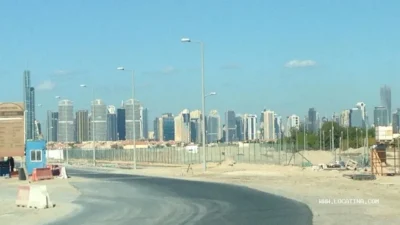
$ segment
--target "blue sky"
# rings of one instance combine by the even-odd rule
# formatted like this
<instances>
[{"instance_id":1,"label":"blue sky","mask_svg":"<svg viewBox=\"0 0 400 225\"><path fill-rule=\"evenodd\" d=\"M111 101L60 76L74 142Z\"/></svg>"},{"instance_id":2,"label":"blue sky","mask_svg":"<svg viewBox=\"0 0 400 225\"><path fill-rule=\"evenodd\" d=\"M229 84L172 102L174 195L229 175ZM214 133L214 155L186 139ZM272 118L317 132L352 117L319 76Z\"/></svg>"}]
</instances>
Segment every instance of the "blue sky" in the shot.
<instances>
[{"instance_id":1,"label":"blue sky","mask_svg":"<svg viewBox=\"0 0 400 225\"><path fill-rule=\"evenodd\" d=\"M88 108L92 95L91 90L78 87L82 83L95 88L95 96L104 100L108 104L117 105L131 96L131 83L130 74L115 70L119 65L136 70L136 96L150 111L150 119L164 112L179 113L184 107L192 110L201 108L200 65L200 50L198 45L180 43L180 38L185 36L205 42L205 71L207 92L216 91L218 95L207 98L207 110L216 109L222 113L228 109L232 109L239 113L259 113L264 108L271 109L284 116L294 113L303 116L310 107L315 107L323 116L353 107L358 100L366 102L370 115L373 106L379 105L379 87L385 83L392 87L392 109L400 107L399 92L395 85L400 82L400 33L398 26L400 19L400 1L392 0L379 1L357 0L320 0L306 1L288 0L284 1L256 0L247 1L231 0L204 0L200 1L156 0L141 1L135 0L107 0L33 1L0 1L0 76L1 80L0 101L22 101L22 74L24 69L31 70L33 85L37 88L36 101L44 106L37 110L37 118L43 121L46 109L56 110L57 102L54 96L59 95L74 101L77 109Z\"/></svg>"}]
</instances>

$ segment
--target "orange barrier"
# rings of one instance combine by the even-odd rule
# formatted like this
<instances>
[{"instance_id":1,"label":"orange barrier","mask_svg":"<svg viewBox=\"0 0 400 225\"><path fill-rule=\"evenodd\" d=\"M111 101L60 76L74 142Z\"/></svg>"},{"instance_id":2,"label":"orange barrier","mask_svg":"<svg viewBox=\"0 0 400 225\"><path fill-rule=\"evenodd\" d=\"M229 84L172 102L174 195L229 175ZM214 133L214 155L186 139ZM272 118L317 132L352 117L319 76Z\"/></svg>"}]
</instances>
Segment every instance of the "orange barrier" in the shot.
<instances>
[{"instance_id":1,"label":"orange barrier","mask_svg":"<svg viewBox=\"0 0 400 225\"><path fill-rule=\"evenodd\" d=\"M52 170L49 168L35 168L33 171L31 179L33 180L31 181L37 181L42 180L53 179L53 177Z\"/></svg>"},{"instance_id":2,"label":"orange barrier","mask_svg":"<svg viewBox=\"0 0 400 225\"><path fill-rule=\"evenodd\" d=\"M16 202L17 207L27 207L29 202L30 188L30 186L26 185L20 185L19 187L18 185L18 190Z\"/></svg>"}]
</instances>

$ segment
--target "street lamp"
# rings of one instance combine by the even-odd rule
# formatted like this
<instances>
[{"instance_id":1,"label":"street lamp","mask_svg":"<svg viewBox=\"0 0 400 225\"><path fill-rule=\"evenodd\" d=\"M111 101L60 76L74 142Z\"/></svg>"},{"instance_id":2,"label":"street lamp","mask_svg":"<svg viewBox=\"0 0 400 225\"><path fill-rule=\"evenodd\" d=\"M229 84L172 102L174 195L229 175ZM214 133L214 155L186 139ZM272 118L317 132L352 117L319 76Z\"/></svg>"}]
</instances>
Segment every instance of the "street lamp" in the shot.
<instances>
[{"instance_id":1,"label":"street lamp","mask_svg":"<svg viewBox=\"0 0 400 225\"><path fill-rule=\"evenodd\" d=\"M205 120L205 99L206 93L205 95L204 78L204 43L200 41L193 41L189 38L183 38L182 37L181 42L185 43L189 43L191 42L195 43L200 44L201 62L201 75L202 99L202 112L201 116L202 122L202 133L203 139L202 137L203 155L203 168L205 173L206 171L206 160L205 147L206 143Z\"/></svg>"},{"instance_id":2,"label":"street lamp","mask_svg":"<svg viewBox=\"0 0 400 225\"><path fill-rule=\"evenodd\" d=\"M210 96L217 95L217 92L209 92L211 93L207 94L204 96L205 98Z\"/></svg>"},{"instance_id":3,"label":"street lamp","mask_svg":"<svg viewBox=\"0 0 400 225\"><path fill-rule=\"evenodd\" d=\"M94 94L94 89L92 86L92 96L93 102L91 107L92 109L92 138L93 158L93 165L96 166L96 153L95 136L95 114L94 103L95 99ZM87 88L87 85L83 84L81 84L80 87L83 88Z\"/></svg>"},{"instance_id":4,"label":"street lamp","mask_svg":"<svg viewBox=\"0 0 400 225\"><path fill-rule=\"evenodd\" d=\"M132 76L132 113L133 111L132 120L132 133L133 145L134 163L134 170L138 169L137 168L136 157L136 129L135 108L135 98L134 100L135 95L134 70L128 70L123 67L117 67L117 70L131 72Z\"/></svg>"}]
</instances>

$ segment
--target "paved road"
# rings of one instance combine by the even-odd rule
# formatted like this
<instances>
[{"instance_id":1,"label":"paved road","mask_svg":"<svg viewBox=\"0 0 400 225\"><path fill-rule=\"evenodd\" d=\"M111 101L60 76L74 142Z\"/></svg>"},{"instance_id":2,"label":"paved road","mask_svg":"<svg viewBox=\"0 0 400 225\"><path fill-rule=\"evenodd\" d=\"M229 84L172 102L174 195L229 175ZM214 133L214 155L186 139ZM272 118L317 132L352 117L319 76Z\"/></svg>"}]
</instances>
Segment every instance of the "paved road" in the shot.
<instances>
[{"instance_id":1,"label":"paved road","mask_svg":"<svg viewBox=\"0 0 400 225\"><path fill-rule=\"evenodd\" d=\"M110 174L100 171L94 172L75 170L69 170L69 175L91 178L94 182L77 182L72 184L82 192L76 203L82 206L82 211L52 225L63 225L76 224L87 225L91 224L102 225L129 225L133 224L144 225L248 225L276 225L287 225L291 224L302 225L312 225L312 214L309 208L304 204L244 187L222 184L199 182L121 174Z\"/></svg>"}]
</instances>

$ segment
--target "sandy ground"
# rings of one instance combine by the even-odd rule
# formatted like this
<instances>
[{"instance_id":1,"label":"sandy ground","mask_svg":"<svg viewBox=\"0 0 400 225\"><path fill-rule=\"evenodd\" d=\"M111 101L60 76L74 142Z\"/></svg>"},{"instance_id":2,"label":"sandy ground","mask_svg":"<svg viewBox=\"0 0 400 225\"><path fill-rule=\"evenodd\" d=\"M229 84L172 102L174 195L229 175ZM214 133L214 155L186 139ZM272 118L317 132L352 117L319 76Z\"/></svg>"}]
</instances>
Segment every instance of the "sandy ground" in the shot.
<instances>
[{"instance_id":1,"label":"sandy ground","mask_svg":"<svg viewBox=\"0 0 400 225\"><path fill-rule=\"evenodd\" d=\"M62 217L66 216L71 213L77 210L80 210L78 206L72 203L79 195L79 192L69 184L69 181L74 179L66 180L58 179L35 182L35 184L39 184L46 185L52 202L57 205L56 207L47 209L38 209L20 208L15 205L15 202L17 194L17 186L23 184L28 184L28 181L20 181L16 178L8 179L0 178L0 221L7 221L13 224L24 225L43 225Z\"/></svg>"},{"instance_id":2,"label":"sandy ground","mask_svg":"<svg viewBox=\"0 0 400 225\"><path fill-rule=\"evenodd\" d=\"M207 172L203 173L202 165L194 165L187 171L188 166L167 166L169 165L148 166L138 165L140 169L136 171L125 169L110 169L110 171L144 175L151 176L160 176L174 178L228 183L248 186L248 187L298 200L310 206L314 216L314 224L320 225L348 224L350 221L352 225L363 224L400 224L400 218L398 215L398 208L400 208L400 198L398 194L400 191L400 177L377 177L377 180L369 181L359 181L353 180L343 177L343 173L351 174L354 172L348 171L343 172L335 171L316 171L309 167L305 168L293 166L241 164L233 164L228 160L219 164L215 163L209 163ZM322 201L331 201L328 204L320 202Z\"/></svg>"}]
</instances>

